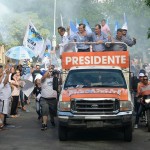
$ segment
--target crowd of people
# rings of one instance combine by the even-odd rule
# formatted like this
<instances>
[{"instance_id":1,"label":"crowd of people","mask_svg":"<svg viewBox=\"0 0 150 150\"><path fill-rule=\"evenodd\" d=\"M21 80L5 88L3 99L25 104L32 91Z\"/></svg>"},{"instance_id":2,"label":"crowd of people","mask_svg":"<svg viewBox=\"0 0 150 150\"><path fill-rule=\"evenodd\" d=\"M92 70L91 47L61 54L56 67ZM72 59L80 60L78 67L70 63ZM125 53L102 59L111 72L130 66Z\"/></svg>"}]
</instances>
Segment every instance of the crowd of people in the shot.
<instances>
[{"instance_id":1,"label":"crowd of people","mask_svg":"<svg viewBox=\"0 0 150 150\"><path fill-rule=\"evenodd\" d=\"M59 71L54 69L56 67L53 65L49 65L47 70L43 69L42 70L38 64L34 67L31 66L29 75L30 74L32 77L32 81L34 85L34 88L29 97L24 94L23 90L22 90L26 83L23 79L26 68L25 67L24 69L22 65L14 66L9 65L11 64L7 64L4 66L0 65L0 129L3 129L3 127L8 125L9 124L5 121L8 117L13 118L19 117L19 113L18 109L21 108L23 112L24 111L28 110L27 109L26 105L30 103L30 97L34 97L36 104L36 110L38 117L39 121L40 119L42 124L41 130L45 130L47 127L48 115L50 115L51 121L52 126L56 126L55 125L54 117L56 116L57 108L57 103L59 91L59 83L60 81L58 77L59 77Z\"/></svg>"},{"instance_id":2,"label":"crowd of people","mask_svg":"<svg viewBox=\"0 0 150 150\"><path fill-rule=\"evenodd\" d=\"M136 40L134 37L132 40L127 32L127 30L128 30L126 26L124 26L121 28L117 29L116 35L117 36L113 37L109 28L107 24L105 19L104 18L101 22L101 26L100 24L96 24L93 32L88 32L86 29L86 25L82 23L80 23L78 28L78 32L74 33L70 32L70 28L69 26L66 30L64 27L58 27L58 33L59 33L61 37L61 41L58 47L60 48L61 46L61 50L60 55L61 55L63 51L70 51L70 50L68 45L71 43L75 43L76 51L79 52L87 52L94 51L92 52L104 51L108 51L112 50L114 51L127 50L127 46L131 46L130 47L136 44Z\"/></svg>"}]
</instances>

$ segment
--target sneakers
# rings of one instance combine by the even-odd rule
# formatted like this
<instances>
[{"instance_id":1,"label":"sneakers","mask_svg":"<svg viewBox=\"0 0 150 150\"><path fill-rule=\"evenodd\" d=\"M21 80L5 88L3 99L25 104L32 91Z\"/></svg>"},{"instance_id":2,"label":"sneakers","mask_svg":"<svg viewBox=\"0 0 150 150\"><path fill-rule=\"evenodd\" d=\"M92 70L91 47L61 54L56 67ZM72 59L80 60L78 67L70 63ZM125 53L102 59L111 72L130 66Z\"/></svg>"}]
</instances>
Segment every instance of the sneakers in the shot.
<instances>
[{"instance_id":1,"label":"sneakers","mask_svg":"<svg viewBox=\"0 0 150 150\"><path fill-rule=\"evenodd\" d=\"M137 129L138 128L138 124L135 124L134 128Z\"/></svg>"},{"instance_id":2,"label":"sneakers","mask_svg":"<svg viewBox=\"0 0 150 150\"><path fill-rule=\"evenodd\" d=\"M41 131L47 130L47 124L42 124L41 130L43 130Z\"/></svg>"}]
</instances>

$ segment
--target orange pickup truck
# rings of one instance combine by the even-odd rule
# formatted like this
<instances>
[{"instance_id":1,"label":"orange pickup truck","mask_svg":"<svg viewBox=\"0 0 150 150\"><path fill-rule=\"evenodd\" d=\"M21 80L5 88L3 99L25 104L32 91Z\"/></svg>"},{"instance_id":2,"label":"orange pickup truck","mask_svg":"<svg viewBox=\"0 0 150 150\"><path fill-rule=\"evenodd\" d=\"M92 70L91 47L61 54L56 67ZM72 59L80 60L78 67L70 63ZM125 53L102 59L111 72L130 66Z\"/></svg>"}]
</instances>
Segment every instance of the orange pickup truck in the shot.
<instances>
[{"instance_id":1,"label":"orange pickup truck","mask_svg":"<svg viewBox=\"0 0 150 150\"><path fill-rule=\"evenodd\" d=\"M58 112L59 126L58 131L60 140L67 140L67 133L75 128L119 128L123 130L124 136L124 141L132 141L132 134L133 106L131 98L130 89L130 85L129 56L129 51L118 51L116 52L110 51L108 52L82 52L78 53L72 52L64 52L62 55L62 68L66 73L64 82L61 93L59 98L58 107Z\"/></svg>"}]
</instances>

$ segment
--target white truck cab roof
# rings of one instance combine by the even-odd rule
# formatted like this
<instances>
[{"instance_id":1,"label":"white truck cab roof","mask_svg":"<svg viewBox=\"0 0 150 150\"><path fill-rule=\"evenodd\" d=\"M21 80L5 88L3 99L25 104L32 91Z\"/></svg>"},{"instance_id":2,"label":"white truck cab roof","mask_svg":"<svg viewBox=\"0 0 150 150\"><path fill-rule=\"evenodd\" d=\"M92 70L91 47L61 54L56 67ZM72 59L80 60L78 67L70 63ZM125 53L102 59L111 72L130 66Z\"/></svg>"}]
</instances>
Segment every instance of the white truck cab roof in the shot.
<instances>
[{"instance_id":1,"label":"white truck cab roof","mask_svg":"<svg viewBox=\"0 0 150 150\"><path fill-rule=\"evenodd\" d=\"M113 69L122 70L121 67L117 66L73 66L75 67L71 67L70 70L74 70L85 69Z\"/></svg>"}]
</instances>

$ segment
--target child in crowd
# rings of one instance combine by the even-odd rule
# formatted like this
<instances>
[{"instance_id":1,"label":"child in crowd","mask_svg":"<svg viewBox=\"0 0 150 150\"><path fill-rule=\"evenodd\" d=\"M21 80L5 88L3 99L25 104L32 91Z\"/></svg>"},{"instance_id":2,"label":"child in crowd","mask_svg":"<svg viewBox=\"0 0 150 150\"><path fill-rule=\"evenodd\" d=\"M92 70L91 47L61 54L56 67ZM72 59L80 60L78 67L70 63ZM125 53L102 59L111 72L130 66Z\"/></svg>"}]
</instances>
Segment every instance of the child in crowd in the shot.
<instances>
[{"instance_id":1,"label":"child in crowd","mask_svg":"<svg viewBox=\"0 0 150 150\"><path fill-rule=\"evenodd\" d=\"M41 90L41 80L39 78L35 78L35 87L33 91L34 96L35 94L36 100L36 111L38 115L38 118L40 121L41 117L41 111L40 104Z\"/></svg>"}]
</instances>

